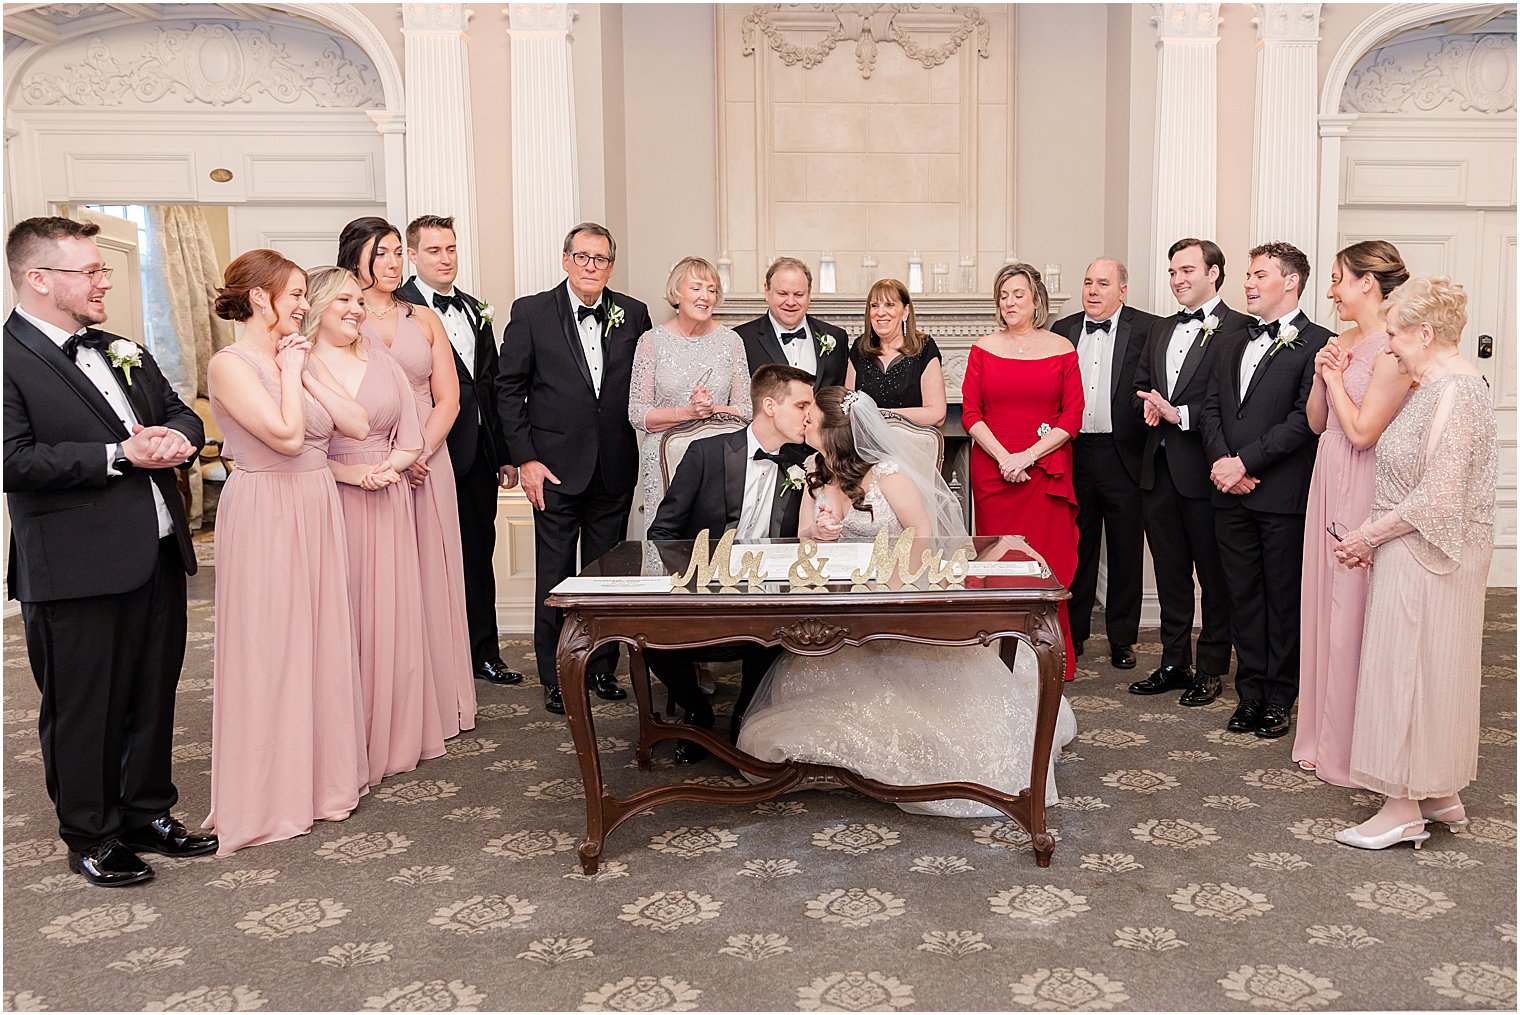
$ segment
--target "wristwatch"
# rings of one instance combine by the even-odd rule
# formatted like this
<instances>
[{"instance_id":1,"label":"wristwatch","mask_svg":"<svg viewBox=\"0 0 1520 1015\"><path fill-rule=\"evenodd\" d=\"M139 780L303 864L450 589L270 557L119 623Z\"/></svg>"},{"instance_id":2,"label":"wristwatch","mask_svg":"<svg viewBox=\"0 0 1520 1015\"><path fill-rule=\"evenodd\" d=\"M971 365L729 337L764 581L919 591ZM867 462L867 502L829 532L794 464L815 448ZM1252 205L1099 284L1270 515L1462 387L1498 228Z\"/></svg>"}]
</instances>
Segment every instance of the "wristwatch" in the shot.
<instances>
[{"instance_id":1,"label":"wristwatch","mask_svg":"<svg viewBox=\"0 0 1520 1015\"><path fill-rule=\"evenodd\" d=\"M122 444L117 443L112 446L111 452L112 466L116 471L123 473L130 471L134 467L131 461L124 453Z\"/></svg>"}]
</instances>

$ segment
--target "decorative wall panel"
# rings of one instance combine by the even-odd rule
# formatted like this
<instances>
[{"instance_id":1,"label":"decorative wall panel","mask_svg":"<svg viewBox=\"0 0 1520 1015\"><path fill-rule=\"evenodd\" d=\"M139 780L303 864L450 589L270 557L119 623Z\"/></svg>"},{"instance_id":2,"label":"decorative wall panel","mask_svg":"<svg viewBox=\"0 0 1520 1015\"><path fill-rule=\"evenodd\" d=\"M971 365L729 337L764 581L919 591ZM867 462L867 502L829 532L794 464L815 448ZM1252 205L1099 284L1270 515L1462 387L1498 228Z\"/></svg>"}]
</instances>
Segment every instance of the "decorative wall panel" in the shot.
<instances>
[{"instance_id":1,"label":"decorative wall panel","mask_svg":"<svg viewBox=\"0 0 1520 1015\"><path fill-rule=\"evenodd\" d=\"M1445 115L1463 112L1487 114L1513 113L1516 108L1516 35L1510 34L1450 35L1407 41L1376 49L1364 56L1353 69L1342 97L1341 110L1345 112Z\"/></svg>"}]
</instances>

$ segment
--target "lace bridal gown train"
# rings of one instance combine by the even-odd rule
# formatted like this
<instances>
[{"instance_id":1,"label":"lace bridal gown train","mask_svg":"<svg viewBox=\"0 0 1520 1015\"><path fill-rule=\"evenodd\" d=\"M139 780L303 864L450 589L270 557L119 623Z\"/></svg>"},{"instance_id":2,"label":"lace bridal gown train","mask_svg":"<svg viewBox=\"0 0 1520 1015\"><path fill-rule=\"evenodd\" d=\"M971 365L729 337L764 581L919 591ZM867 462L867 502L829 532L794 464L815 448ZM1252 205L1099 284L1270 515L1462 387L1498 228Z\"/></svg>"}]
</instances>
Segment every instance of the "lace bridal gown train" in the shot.
<instances>
[{"instance_id":1,"label":"lace bridal gown train","mask_svg":"<svg viewBox=\"0 0 1520 1015\"><path fill-rule=\"evenodd\" d=\"M796 760L837 766L890 785L904 786L967 780L1013 794L1029 787L1037 695L1037 669L1032 650L1021 644L1011 674L992 647L929 646L895 641L874 641L859 647L846 646L826 656L782 655L767 674L744 718L738 748L766 761ZM873 478L864 498L871 512L852 508L843 521L842 541L872 541L883 526L894 537L902 528ZM955 817L993 816L1000 812L970 799L898 804L907 812ZM1075 718L1064 697L1060 702L1051 759L1075 736ZM1046 803L1058 800L1053 770L1046 771ZM880 463L876 472L896 472L894 462Z\"/></svg>"}]
</instances>

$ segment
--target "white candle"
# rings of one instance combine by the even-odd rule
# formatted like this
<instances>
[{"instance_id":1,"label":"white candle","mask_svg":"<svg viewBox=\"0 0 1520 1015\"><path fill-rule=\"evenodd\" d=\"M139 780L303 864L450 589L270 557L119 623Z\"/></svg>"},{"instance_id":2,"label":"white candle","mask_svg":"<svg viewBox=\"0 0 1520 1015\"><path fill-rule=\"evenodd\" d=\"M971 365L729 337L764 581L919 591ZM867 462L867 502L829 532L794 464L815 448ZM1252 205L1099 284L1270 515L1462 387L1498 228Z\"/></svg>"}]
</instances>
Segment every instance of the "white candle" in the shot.
<instances>
[{"instance_id":1,"label":"white candle","mask_svg":"<svg viewBox=\"0 0 1520 1015\"><path fill-rule=\"evenodd\" d=\"M832 294L836 292L836 264L834 256L826 251L821 257L819 265L818 290L821 294Z\"/></svg>"},{"instance_id":2,"label":"white candle","mask_svg":"<svg viewBox=\"0 0 1520 1015\"><path fill-rule=\"evenodd\" d=\"M913 294L923 293L923 271L921 258L915 250L908 260L907 285L908 291Z\"/></svg>"}]
</instances>

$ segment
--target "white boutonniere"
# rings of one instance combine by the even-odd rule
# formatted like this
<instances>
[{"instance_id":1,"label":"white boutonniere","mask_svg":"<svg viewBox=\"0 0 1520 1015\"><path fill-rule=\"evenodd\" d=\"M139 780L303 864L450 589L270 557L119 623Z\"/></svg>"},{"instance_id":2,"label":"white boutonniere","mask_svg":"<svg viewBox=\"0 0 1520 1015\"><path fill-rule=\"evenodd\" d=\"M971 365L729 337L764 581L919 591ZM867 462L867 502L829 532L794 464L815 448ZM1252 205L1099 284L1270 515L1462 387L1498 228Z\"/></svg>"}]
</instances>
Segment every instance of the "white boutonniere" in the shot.
<instances>
[{"instance_id":1,"label":"white boutonniere","mask_svg":"<svg viewBox=\"0 0 1520 1015\"><path fill-rule=\"evenodd\" d=\"M1218 317L1211 314L1204 319L1203 324L1204 331L1203 337L1200 347L1204 346L1220 324Z\"/></svg>"},{"instance_id":2,"label":"white boutonniere","mask_svg":"<svg viewBox=\"0 0 1520 1015\"><path fill-rule=\"evenodd\" d=\"M624 309L615 303L609 302L604 333L604 337L608 336L613 328L617 327L622 325L625 319Z\"/></svg>"},{"instance_id":3,"label":"white boutonniere","mask_svg":"<svg viewBox=\"0 0 1520 1015\"><path fill-rule=\"evenodd\" d=\"M806 473L800 465L795 464L788 467L785 471L783 480L780 489L783 494L793 490L801 490L806 479Z\"/></svg>"},{"instance_id":4,"label":"white boutonniere","mask_svg":"<svg viewBox=\"0 0 1520 1015\"><path fill-rule=\"evenodd\" d=\"M492 325L494 320L494 306L487 302L478 300L476 310L481 323L488 326Z\"/></svg>"},{"instance_id":5,"label":"white boutonniere","mask_svg":"<svg viewBox=\"0 0 1520 1015\"><path fill-rule=\"evenodd\" d=\"M820 332L816 337L820 355L826 355L832 352L836 347L836 339L831 335Z\"/></svg>"},{"instance_id":6,"label":"white boutonniere","mask_svg":"<svg viewBox=\"0 0 1520 1015\"><path fill-rule=\"evenodd\" d=\"M112 365L122 369L127 386L131 385L131 370L142 366L142 350L137 344L127 339L117 339L111 343L107 349L106 354Z\"/></svg>"},{"instance_id":7,"label":"white boutonniere","mask_svg":"<svg viewBox=\"0 0 1520 1015\"><path fill-rule=\"evenodd\" d=\"M1277 338L1268 356L1274 356L1281 348L1297 348L1299 341L1299 330L1294 326L1289 324L1280 328Z\"/></svg>"}]
</instances>

